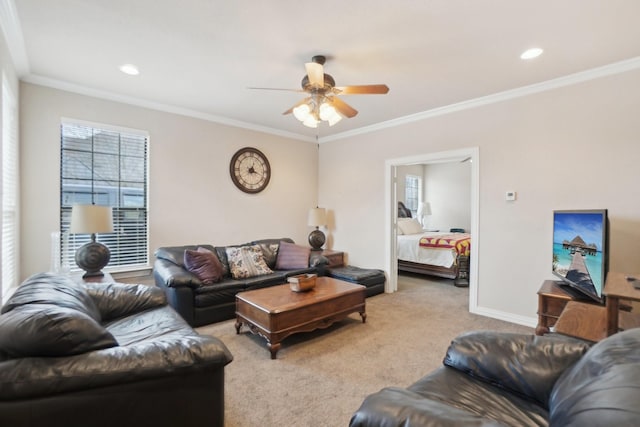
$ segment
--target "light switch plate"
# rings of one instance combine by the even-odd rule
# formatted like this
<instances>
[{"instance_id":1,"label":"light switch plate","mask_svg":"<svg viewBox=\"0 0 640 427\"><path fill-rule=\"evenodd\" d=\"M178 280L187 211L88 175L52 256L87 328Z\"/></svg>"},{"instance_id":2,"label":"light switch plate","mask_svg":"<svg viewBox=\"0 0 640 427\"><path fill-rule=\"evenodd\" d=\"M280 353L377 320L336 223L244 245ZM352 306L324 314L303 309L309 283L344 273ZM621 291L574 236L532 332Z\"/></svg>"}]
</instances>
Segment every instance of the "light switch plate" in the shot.
<instances>
[{"instance_id":1,"label":"light switch plate","mask_svg":"<svg viewBox=\"0 0 640 427\"><path fill-rule=\"evenodd\" d=\"M514 191L507 191L505 197L506 200L509 201L515 201L516 199L517 193Z\"/></svg>"}]
</instances>

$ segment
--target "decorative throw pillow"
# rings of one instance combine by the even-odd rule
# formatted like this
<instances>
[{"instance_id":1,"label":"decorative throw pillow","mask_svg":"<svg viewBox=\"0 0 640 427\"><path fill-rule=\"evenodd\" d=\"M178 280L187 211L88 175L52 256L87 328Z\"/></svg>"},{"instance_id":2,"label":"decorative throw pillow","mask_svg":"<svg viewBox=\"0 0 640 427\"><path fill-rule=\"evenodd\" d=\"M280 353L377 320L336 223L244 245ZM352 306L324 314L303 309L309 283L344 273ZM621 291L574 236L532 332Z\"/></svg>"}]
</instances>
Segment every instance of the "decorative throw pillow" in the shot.
<instances>
[{"instance_id":1,"label":"decorative throw pillow","mask_svg":"<svg viewBox=\"0 0 640 427\"><path fill-rule=\"evenodd\" d=\"M276 263L275 270L283 270L305 268L309 266L310 247L306 247L282 241L279 248Z\"/></svg>"},{"instance_id":2,"label":"decorative throw pillow","mask_svg":"<svg viewBox=\"0 0 640 427\"><path fill-rule=\"evenodd\" d=\"M273 273L273 272L267 265L259 245L250 245L252 246L230 247L225 248L230 268L231 274L234 279L243 279L266 274Z\"/></svg>"},{"instance_id":3,"label":"decorative throw pillow","mask_svg":"<svg viewBox=\"0 0 640 427\"><path fill-rule=\"evenodd\" d=\"M399 222L398 225L399 229L403 231L401 232L406 235L423 233L423 229L417 219L413 218L412 220Z\"/></svg>"},{"instance_id":4,"label":"decorative throw pillow","mask_svg":"<svg viewBox=\"0 0 640 427\"><path fill-rule=\"evenodd\" d=\"M222 265L216 254L209 250L198 246L197 250L184 250L184 264L186 269L196 275L201 280L203 284L208 285L221 281L224 273Z\"/></svg>"}]
</instances>

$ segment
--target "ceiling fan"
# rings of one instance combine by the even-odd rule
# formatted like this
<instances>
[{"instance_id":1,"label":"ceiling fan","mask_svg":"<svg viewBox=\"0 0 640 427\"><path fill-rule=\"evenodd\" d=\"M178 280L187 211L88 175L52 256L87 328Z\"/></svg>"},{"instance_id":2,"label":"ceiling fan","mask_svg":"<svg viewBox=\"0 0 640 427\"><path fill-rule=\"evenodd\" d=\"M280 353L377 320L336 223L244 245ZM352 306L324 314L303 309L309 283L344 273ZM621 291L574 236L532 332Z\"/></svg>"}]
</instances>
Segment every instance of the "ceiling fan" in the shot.
<instances>
[{"instance_id":1,"label":"ceiling fan","mask_svg":"<svg viewBox=\"0 0 640 427\"><path fill-rule=\"evenodd\" d=\"M303 78L301 84L303 90L264 88L249 88L253 89L288 90L299 92L305 92L309 95L282 114L292 114L306 126L316 128L321 121L327 121L331 127L344 117L351 118L357 115L358 111L340 99L337 95L384 94L388 93L389 88L384 84L345 86L336 86L334 78L330 74L325 74L323 66L326 61L326 57L321 55L315 55L310 62L305 64L307 74Z\"/></svg>"}]
</instances>

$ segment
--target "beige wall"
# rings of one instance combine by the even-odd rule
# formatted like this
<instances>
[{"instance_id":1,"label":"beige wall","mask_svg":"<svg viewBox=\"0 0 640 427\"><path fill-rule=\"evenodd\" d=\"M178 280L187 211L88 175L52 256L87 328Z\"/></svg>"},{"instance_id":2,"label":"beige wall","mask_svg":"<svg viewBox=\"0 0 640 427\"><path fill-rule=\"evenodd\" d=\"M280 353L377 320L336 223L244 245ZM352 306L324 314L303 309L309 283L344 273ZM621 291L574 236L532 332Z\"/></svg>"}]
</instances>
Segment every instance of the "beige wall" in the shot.
<instances>
[{"instance_id":1,"label":"beige wall","mask_svg":"<svg viewBox=\"0 0 640 427\"><path fill-rule=\"evenodd\" d=\"M165 245L209 243L216 245L236 244L255 239L289 237L303 244L311 230L306 223L308 209L317 205L317 178L318 152L317 145L186 117L84 96L31 84L21 85L22 177L22 278L50 267L50 233L59 227L59 179L60 121L63 117L149 131L150 136L149 155L149 175L150 189L149 212L151 261L154 248ZM234 152L245 145L255 147L266 153L272 168L272 178L266 190L256 195L244 194L232 184L229 174L229 162Z\"/></svg>"},{"instance_id":2,"label":"beige wall","mask_svg":"<svg viewBox=\"0 0 640 427\"><path fill-rule=\"evenodd\" d=\"M553 209L608 208L611 223L610 250L611 270L640 272L638 257L640 250L640 134L640 70L629 72L457 112L378 131L324 143L320 147L320 202L334 210L333 247L347 252L351 264L367 267L385 268L385 160L471 147L480 147L478 312L508 318L526 318L530 324L535 324L537 301L536 293L543 280L551 278L551 253L552 213ZM517 202L505 202L504 195L507 190L518 191Z\"/></svg>"},{"instance_id":3,"label":"beige wall","mask_svg":"<svg viewBox=\"0 0 640 427\"><path fill-rule=\"evenodd\" d=\"M425 167L425 188L426 200L430 202L432 213L426 220L427 228L448 231L452 228L462 228L469 233L471 228L471 162L453 162L430 164Z\"/></svg>"}]
</instances>

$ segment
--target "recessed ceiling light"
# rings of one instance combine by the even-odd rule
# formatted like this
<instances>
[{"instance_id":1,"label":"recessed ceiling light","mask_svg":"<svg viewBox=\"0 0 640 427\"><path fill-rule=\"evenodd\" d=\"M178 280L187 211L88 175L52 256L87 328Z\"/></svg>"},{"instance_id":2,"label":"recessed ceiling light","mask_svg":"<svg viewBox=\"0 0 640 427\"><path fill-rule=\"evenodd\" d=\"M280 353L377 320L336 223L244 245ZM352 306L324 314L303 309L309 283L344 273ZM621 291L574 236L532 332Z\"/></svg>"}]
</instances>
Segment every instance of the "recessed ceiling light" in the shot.
<instances>
[{"instance_id":1,"label":"recessed ceiling light","mask_svg":"<svg viewBox=\"0 0 640 427\"><path fill-rule=\"evenodd\" d=\"M124 73L130 75L138 75L139 71L138 67L132 64L124 64L119 67L120 70Z\"/></svg>"},{"instance_id":2,"label":"recessed ceiling light","mask_svg":"<svg viewBox=\"0 0 640 427\"><path fill-rule=\"evenodd\" d=\"M531 59L535 58L539 56L543 53L543 49L539 48L531 48L522 53L520 57L522 59Z\"/></svg>"}]
</instances>

